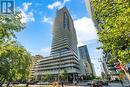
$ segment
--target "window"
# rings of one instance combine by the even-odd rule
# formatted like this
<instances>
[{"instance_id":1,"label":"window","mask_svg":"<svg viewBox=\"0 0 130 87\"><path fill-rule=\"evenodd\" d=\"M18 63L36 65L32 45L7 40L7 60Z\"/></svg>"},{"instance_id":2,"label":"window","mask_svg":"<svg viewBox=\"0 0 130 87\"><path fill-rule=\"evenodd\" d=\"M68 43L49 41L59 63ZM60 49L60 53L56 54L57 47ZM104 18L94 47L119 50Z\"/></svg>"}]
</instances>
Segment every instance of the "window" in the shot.
<instances>
[{"instance_id":1,"label":"window","mask_svg":"<svg viewBox=\"0 0 130 87\"><path fill-rule=\"evenodd\" d=\"M64 23L64 29L69 29L69 19L67 13L64 13L64 21L63 19Z\"/></svg>"}]
</instances>

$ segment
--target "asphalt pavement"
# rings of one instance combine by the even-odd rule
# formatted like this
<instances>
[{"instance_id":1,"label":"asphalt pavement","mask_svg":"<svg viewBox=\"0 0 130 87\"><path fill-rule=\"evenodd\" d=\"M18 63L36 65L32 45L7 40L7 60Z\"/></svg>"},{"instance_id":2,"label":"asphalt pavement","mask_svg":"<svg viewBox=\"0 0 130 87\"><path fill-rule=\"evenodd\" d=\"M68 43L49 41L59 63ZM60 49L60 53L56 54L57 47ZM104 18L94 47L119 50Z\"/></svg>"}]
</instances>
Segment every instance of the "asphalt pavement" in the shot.
<instances>
[{"instance_id":1,"label":"asphalt pavement","mask_svg":"<svg viewBox=\"0 0 130 87\"><path fill-rule=\"evenodd\" d=\"M127 83L127 85L125 82L124 86L121 85L121 83L110 83L109 86L102 86L104 87L130 87L130 84ZM54 87L51 85L29 85L29 87ZM72 85L64 85L64 87L91 87L93 86L89 86L83 85L85 86L76 85L78 86ZM22 84L19 84L19 86L22 86ZM63 86L58 86L61 87ZM24 85L25 85L25 84L24 83Z\"/></svg>"},{"instance_id":2,"label":"asphalt pavement","mask_svg":"<svg viewBox=\"0 0 130 87\"><path fill-rule=\"evenodd\" d=\"M102 86L105 87L130 87L130 84L124 84L124 86L121 85L121 83L111 83L107 86ZM67 87L93 87L91 86L64 86Z\"/></svg>"},{"instance_id":3,"label":"asphalt pavement","mask_svg":"<svg viewBox=\"0 0 130 87\"><path fill-rule=\"evenodd\" d=\"M124 86L123 86L119 83L112 83L110 84L108 85L110 86L102 86L104 87L130 87L130 85L128 86L128 84L124 84ZM48 86L49 85L44 86L46 85L42 86L44 85L29 85L29 87L54 87L50 85ZM70 85L72 86L66 85L63 86L65 87L93 87L91 86L80 86L78 85L79 86ZM62 86L58 86L61 87L62 87Z\"/></svg>"}]
</instances>

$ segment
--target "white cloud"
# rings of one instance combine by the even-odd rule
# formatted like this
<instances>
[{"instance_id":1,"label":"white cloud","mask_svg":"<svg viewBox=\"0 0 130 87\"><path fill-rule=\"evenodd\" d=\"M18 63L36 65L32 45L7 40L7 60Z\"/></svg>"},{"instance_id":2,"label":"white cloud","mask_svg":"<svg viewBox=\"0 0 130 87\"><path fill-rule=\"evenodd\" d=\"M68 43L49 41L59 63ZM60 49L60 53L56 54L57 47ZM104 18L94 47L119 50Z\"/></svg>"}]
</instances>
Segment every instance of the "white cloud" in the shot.
<instances>
[{"instance_id":1,"label":"white cloud","mask_svg":"<svg viewBox=\"0 0 130 87\"><path fill-rule=\"evenodd\" d=\"M91 18L84 17L79 19L78 19L74 21L74 25L76 30L78 41L78 45L83 45L83 42L86 42L92 40L97 39L96 29L93 22Z\"/></svg>"},{"instance_id":2,"label":"white cloud","mask_svg":"<svg viewBox=\"0 0 130 87\"><path fill-rule=\"evenodd\" d=\"M23 17L21 21L23 22L21 23L26 23L31 21L34 22L35 20L33 16L33 12L29 12L27 13L21 10L22 17Z\"/></svg>"},{"instance_id":3,"label":"white cloud","mask_svg":"<svg viewBox=\"0 0 130 87\"><path fill-rule=\"evenodd\" d=\"M50 56L50 54L51 48L49 47L47 48L38 49L36 50L37 49L30 51L32 55L42 55L44 57Z\"/></svg>"},{"instance_id":4,"label":"white cloud","mask_svg":"<svg viewBox=\"0 0 130 87\"><path fill-rule=\"evenodd\" d=\"M78 42L78 47L85 45L83 42L79 41Z\"/></svg>"},{"instance_id":5,"label":"white cloud","mask_svg":"<svg viewBox=\"0 0 130 87\"><path fill-rule=\"evenodd\" d=\"M33 5L31 4L33 3L23 3L23 7L24 11L28 11L29 6Z\"/></svg>"},{"instance_id":6,"label":"white cloud","mask_svg":"<svg viewBox=\"0 0 130 87\"><path fill-rule=\"evenodd\" d=\"M57 1L52 4L50 4L49 3L48 8L52 10L52 9L56 7L61 6L61 2Z\"/></svg>"},{"instance_id":7,"label":"white cloud","mask_svg":"<svg viewBox=\"0 0 130 87\"><path fill-rule=\"evenodd\" d=\"M63 7L66 3L70 1L71 0L64 0L61 6L59 7Z\"/></svg>"},{"instance_id":8,"label":"white cloud","mask_svg":"<svg viewBox=\"0 0 130 87\"><path fill-rule=\"evenodd\" d=\"M49 47L47 48L43 48L40 50L46 53L50 52L51 48Z\"/></svg>"},{"instance_id":9,"label":"white cloud","mask_svg":"<svg viewBox=\"0 0 130 87\"><path fill-rule=\"evenodd\" d=\"M23 7L19 9L21 12L22 18L21 22L22 20L22 23L33 22L35 21L35 19L33 15L33 12L32 11L28 11L30 6L33 4L31 3L23 3Z\"/></svg>"},{"instance_id":10,"label":"white cloud","mask_svg":"<svg viewBox=\"0 0 130 87\"><path fill-rule=\"evenodd\" d=\"M66 3L70 1L71 0L64 0L63 2L57 1L51 4L50 4L46 7L49 7L47 8L53 10L55 8L62 8Z\"/></svg>"},{"instance_id":11,"label":"white cloud","mask_svg":"<svg viewBox=\"0 0 130 87\"><path fill-rule=\"evenodd\" d=\"M42 52L44 56L49 56L51 49L50 47L46 48L42 48L41 51Z\"/></svg>"},{"instance_id":12,"label":"white cloud","mask_svg":"<svg viewBox=\"0 0 130 87\"><path fill-rule=\"evenodd\" d=\"M44 23L48 23L52 25L53 22L51 17L47 17L45 15L42 19L43 24Z\"/></svg>"}]
</instances>

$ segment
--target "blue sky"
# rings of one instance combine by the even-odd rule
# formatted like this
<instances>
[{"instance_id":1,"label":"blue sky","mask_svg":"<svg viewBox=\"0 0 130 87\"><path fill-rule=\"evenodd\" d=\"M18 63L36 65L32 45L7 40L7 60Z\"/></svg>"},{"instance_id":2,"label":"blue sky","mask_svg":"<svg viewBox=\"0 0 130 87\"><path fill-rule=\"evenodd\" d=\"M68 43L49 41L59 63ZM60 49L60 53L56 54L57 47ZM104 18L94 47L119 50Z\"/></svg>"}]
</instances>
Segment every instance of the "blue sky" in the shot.
<instances>
[{"instance_id":1,"label":"blue sky","mask_svg":"<svg viewBox=\"0 0 130 87\"><path fill-rule=\"evenodd\" d=\"M85 45L85 43L88 47L89 52L91 59L94 64L95 68L97 74L100 75L100 63L98 62L101 57L101 51L99 51L95 48L99 46L99 44L97 41L96 29L95 28L91 19L88 14L85 4L84 0L15 0L16 8L16 9L21 11L22 13L23 18L22 21L23 22L27 23L26 27L22 32L18 33L17 34L17 40L33 55L38 54L43 55L44 57L49 55L52 39L52 29L53 21L55 17L56 10L65 6L67 7L74 21L74 25L76 30L78 41L78 46Z\"/></svg>"}]
</instances>

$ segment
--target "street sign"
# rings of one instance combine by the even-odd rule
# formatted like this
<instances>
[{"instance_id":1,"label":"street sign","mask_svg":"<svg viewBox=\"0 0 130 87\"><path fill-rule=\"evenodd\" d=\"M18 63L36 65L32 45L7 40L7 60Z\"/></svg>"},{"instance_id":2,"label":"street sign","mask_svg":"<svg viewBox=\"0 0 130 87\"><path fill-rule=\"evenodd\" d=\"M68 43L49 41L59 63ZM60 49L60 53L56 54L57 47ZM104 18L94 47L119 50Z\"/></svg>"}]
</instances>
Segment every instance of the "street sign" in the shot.
<instances>
[{"instance_id":1,"label":"street sign","mask_svg":"<svg viewBox=\"0 0 130 87\"><path fill-rule=\"evenodd\" d=\"M121 65L120 64L116 64L115 66L116 70L121 70Z\"/></svg>"}]
</instances>

